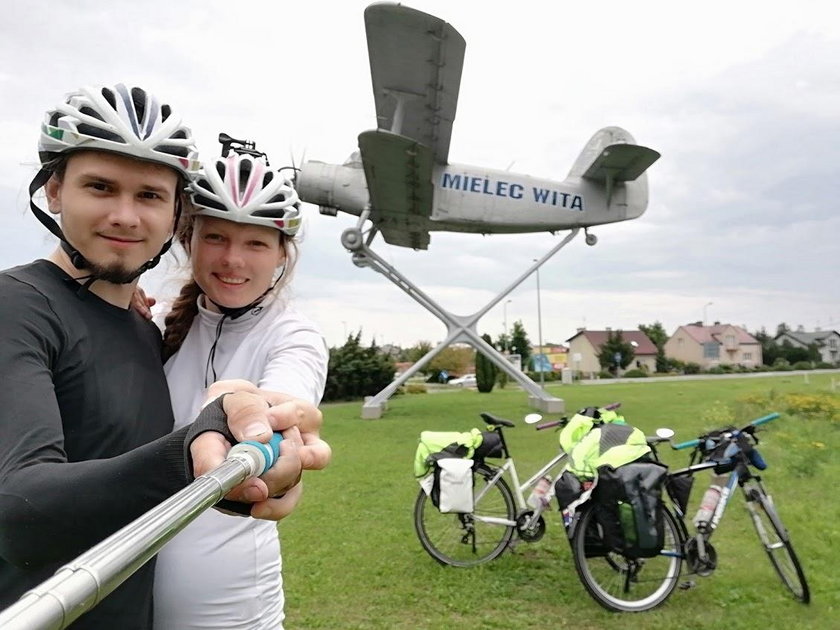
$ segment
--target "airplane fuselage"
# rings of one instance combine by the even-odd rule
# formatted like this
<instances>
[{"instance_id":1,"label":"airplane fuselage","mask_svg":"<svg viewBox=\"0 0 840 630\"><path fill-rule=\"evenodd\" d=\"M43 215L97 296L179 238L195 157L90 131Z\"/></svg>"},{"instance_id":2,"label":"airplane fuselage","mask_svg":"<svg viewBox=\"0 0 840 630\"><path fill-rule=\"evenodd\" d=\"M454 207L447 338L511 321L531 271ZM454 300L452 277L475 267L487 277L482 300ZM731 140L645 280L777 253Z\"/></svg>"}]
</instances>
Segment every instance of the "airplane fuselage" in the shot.
<instances>
[{"instance_id":1,"label":"airplane fuselage","mask_svg":"<svg viewBox=\"0 0 840 630\"><path fill-rule=\"evenodd\" d=\"M578 176L571 176L563 181L544 179L503 171L458 164L436 165L433 170L433 203L429 216L410 216L411 222L428 230L485 233L511 233L552 231L610 223L639 217L647 207L647 183L644 175L634 181L617 183L609 201L602 185ZM360 166L351 161L343 165L307 161L298 177L298 191L304 201L321 206L322 213L331 214L341 211L358 216L368 206L369 200L364 172Z\"/></svg>"},{"instance_id":2,"label":"airplane fuselage","mask_svg":"<svg viewBox=\"0 0 840 630\"><path fill-rule=\"evenodd\" d=\"M544 179L499 170L481 169L471 166L450 164L434 168L435 191L431 222L435 225L429 229L490 233L508 233L559 230L615 222L641 216L647 204L647 187L644 178L617 186L608 203L603 187L580 177L570 177L563 181Z\"/></svg>"}]
</instances>

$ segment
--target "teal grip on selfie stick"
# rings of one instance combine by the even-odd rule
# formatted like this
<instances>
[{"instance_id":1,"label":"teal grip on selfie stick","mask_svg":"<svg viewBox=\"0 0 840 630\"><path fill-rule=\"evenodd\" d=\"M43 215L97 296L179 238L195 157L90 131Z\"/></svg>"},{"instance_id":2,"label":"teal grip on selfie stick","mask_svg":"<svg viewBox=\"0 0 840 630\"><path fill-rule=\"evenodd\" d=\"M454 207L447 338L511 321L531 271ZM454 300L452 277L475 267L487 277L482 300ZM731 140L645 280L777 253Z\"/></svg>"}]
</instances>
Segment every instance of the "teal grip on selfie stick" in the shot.
<instances>
[{"instance_id":1,"label":"teal grip on selfie stick","mask_svg":"<svg viewBox=\"0 0 840 630\"><path fill-rule=\"evenodd\" d=\"M263 443L253 440L247 440L239 443L231 449L228 456L245 451L255 452L262 457L263 464L262 471L257 474L261 475L268 471L274 464L279 456L280 442L284 439L279 432L275 432L268 443Z\"/></svg>"}]
</instances>

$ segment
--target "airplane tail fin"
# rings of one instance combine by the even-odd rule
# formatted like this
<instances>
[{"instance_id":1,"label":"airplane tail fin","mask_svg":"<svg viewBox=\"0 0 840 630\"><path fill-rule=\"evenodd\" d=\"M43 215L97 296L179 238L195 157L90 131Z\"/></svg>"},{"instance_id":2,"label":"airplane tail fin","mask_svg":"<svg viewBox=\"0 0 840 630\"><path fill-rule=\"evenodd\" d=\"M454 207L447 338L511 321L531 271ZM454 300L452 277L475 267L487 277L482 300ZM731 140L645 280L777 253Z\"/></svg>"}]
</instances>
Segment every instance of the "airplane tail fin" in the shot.
<instances>
[{"instance_id":1,"label":"airplane tail fin","mask_svg":"<svg viewBox=\"0 0 840 630\"><path fill-rule=\"evenodd\" d=\"M595 133L585 146L569 172L569 177L578 177L600 183L606 187L608 203L611 198L615 183L632 182L638 179L661 156L658 152L646 147L636 144L632 136L622 128L612 126L604 128Z\"/></svg>"}]
</instances>

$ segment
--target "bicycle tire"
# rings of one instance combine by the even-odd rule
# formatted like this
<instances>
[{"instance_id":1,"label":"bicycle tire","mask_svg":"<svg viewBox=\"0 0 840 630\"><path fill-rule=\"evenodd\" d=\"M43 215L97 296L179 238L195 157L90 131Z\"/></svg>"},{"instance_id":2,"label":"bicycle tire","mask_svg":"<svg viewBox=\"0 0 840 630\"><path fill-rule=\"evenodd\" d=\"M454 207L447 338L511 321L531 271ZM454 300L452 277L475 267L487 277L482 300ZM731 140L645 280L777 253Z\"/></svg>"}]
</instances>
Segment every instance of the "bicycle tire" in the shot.
<instances>
[{"instance_id":1,"label":"bicycle tire","mask_svg":"<svg viewBox=\"0 0 840 630\"><path fill-rule=\"evenodd\" d=\"M596 520L595 505L590 503L582 508L571 542L576 571L583 585L594 600L608 610L616 612L639 612L649 610L659 605L669 597L677 586L683 562L682 541L676 521L668 509L664 509L665 542L662 552L656 557L634 559L593 544L592 535L600 540L600 528Z\"/></svg>"},{"instance_id":2,"label":"bicycle tire","mask_svg":"<svg viewBox=\"0 0 840 630\"><path fill-rule=\"evenodd\" d=\"M805 604L810 603L810 591L800 562L794 550L787 530L783 524L770 498L761 486L753 486L746 494L747 506L758 535L773 567L785 586L797 600Z\"/></svg>"},{"instance_id":3,"label":"bicycle tire","mask_svg":"<svg viewBox=\"0 0 840 630\"><path fill-rule=\"evenodd\" d=\"M442 564L457 567L473 567L493 560L505 551L515 532L516 510L512 492L503 478L499 478L492 486L488 486L496 471L481 463L474 473L474 493L477 498L473 513L441 513L433 504L429 496L421 489L415 502L414 515L415 530L422 546L433 558ZM503 518L514 525L507 525L482 522L481 517Z\"/></svg>"}]
</instances>

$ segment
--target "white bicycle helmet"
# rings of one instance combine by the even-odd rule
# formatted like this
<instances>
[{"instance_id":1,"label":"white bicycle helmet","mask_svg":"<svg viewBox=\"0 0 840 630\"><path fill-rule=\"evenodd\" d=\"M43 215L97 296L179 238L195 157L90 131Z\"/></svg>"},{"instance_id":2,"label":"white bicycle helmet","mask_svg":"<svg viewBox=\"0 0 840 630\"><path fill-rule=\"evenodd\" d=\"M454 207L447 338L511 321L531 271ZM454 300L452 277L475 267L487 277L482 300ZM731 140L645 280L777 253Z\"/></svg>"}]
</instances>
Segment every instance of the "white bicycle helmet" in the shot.
<instances>
[{"instance_id":1,"label":"white bicycle helmet","mask_svg":"<svg viewBox=\"0 0 840 630\"><path fill-rule=\"evenodd\" d=\"M72 264L79 269L91 268L89 262L66 238L58 223L35 204L33 196L54 174L55 165L51 163L57 156L77 150L95 150L111 152L171 167L189 181L194 178L200 167L197 152L190 129L184 125L168 104L162 103L153 95L138 87L127 88L123 83L112 87L103 86L85 87L66 96L64 101L54 109L48 111L42 124L38 147L42 167L29 185L30 207L37 219L59 239ZM172 242L172 237L162 247L158 254L128 276L123 276L118 282L126 284L157 264ZM100 278L99 272L91 272L82 288L87 289L91 283ZM179 195L175 201L175 217L177 221L181 211L181 200Z\"/></svg>"},{"instance_id":2,"label":"white bicycle helmet","mask_svg":"<svg viewBox=\"0 0 840 630\"><path fill-rule=\"evenodd\" d=\"M215 217L236 222L272 227L289 236L295 236L301 224L298 195L290 181L278 172L271 170L264 156L237 152L234 150L225 157L220 157L204 165L196 179L190 183L189 190L198 215Z\"/></svg>"},{"instance_id":3,"label":"white bicycle helmet","mask_svg":"<svg viewBox=\"0 0 840 630\"><path fill-rule=\"evenodd\" d=\"M67 95L64 102L48 112L42 125L39 146L42 164L59 154L74 150L88 149L108 151L172 167L190 180L196 175L200 166L191 131L172 110L168 104L162 103L153 95L138 87L127 88L123 83L112 87L104 86L85 87Z\"/></svg>"}]
</instances>

